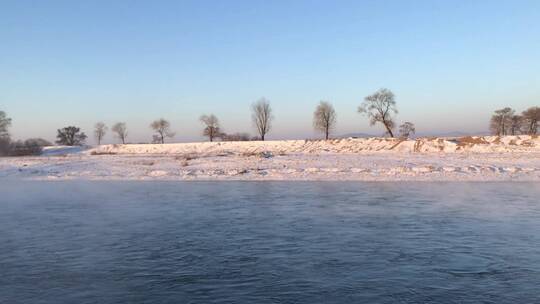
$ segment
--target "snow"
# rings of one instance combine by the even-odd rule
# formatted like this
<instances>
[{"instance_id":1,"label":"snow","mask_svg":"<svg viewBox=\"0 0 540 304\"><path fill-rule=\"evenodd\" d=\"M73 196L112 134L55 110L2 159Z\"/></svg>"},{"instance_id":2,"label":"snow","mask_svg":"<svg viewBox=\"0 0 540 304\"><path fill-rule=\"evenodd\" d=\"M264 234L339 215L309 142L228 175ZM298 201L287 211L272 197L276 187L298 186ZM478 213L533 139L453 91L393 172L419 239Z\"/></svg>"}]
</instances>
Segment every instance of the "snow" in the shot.
<instances>
[{"instance_id":1,"label":"snow","mask_svg":"<svg viewBox=\"0 0 540 304\"><path fill-rule=\"evenodd\" d=\"M436 152L455 153L474 152L479 153L502 152L528 152L533 151L540 152L540 138L531 136L487 136L483 137L441 138L422 138L414 140L406 140L394 138L351 138L328 140L295 140L273 141L225 142L214 142L153 145L146 144L132 145L105 145L89 151L94 153L103 154L111 153L118 154L183 154L187 153L206 154L237 154L271 152L275 154L284 153L351 153L384 152L392 153L399 152Z\"/></svg>"},{"instance_id":2,"label":"snow","mask_svg":"<svg viewBox=\"0 0 540 304\"><path fill-rule=\"evenodd\" d=\"M42 156L66 155L69 154L79 153L83 152L86 148L87 147L75 146L49 146L43 148Z\"/></svg>"},{"instance_id":3,"label":"snow","mask_svg":"<svg viewBox=\"0 0 540 304\"><path fill-rule=\"evenodd\" d=\"M484 137L443 138L425 138L409 140L382 138L340 139L326 141L300 140L253 142L231 142L129 145L106 145L91 149L59 147L45 149L44 155L37 157L0 158L0 178L41 179L142 180L339 180L386 181L540 181L540 138L530 136L508 136L504 137L488 136Z\"/></svg>"}]
</instances>

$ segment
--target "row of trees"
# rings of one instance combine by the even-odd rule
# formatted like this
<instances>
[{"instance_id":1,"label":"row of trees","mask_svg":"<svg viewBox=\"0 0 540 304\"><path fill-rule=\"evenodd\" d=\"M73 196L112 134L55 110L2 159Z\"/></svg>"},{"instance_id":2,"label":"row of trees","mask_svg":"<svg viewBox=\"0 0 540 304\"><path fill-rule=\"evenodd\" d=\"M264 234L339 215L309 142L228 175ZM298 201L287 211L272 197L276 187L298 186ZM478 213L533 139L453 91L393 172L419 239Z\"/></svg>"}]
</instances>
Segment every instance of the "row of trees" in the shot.
<instances>
[{"instance_id":1,"label":"row of trees","mask_svg":"<svg viewBox=\"0 0 540 304\"><path fill-rule=\"evenodd\" d=\"M226 134L221 128L219 120L214 114L202 115L199 120L204 126L202 134L212 141L218 138L228 141L241 140L264 140L272 128L272 124L274 117L270 103L266 98L262 98L251 105L251 118L258 136L252 139L248 133ZM396 124L394 116L398 113L396 105L395 96L392 91L383 88L364 98L364 102L358 108L358 112L367 116L370 120L371 125L380 124L385 128L387 136L394 137ZM337 123L337 114L332 104L327 101L321 101L317 106L313 114L313 128L322 133L325 139L329 139ZM76 126L69 126L58 130L56 143L62 145L83 145L88 136ZM165 139L174 137L175 133L171 129L171 125L168 120L161 118L151 123L149 127L157 133L153 137L153 143L165 143ZM122 144L126 143L128 135L127 125L123 122L117 122L110 129ZM94 136L99 146L109 130L108 126L102 122L97 122L94 127ZM399 137L409 137L415 133L415 125L410 122L406 122L399 126ZM5 132L12 121L6 117L4 112L0 112L3 118L0 122L0 132ZM0 134L0 140L4 135Z\"/></svg>"},{"instance_id":2,"label":"row of trees","mask_svg":"<svg viewBox=\"0 0 540 304\"><path fill-rule=\"evenodd\" d=\"M204 126L202 134L212 141L219 138L225 141L265 140L266 135L270 132L274 117L270 103L266 98L262 98L251 105L252 121L258 136L253 138L247 133L226 134L221 128L219 120L214 114L202 115L199 120ZM540 126L540 107L530 107L518 115L514 109L508 107L494 111L490 121L490 131L496 135L538 134ZM383 88L371 95L365 97L363 102L357 109L358 113L366 115L370 120L371 125L381 124L389 137L394 137L396 125L395 116L398 112L396 105L395 96L392 91ZM24 153L33 153L41 147L50 143L42 139L31 139L24 141L11 142L9 131L11 120L4 111L0 111L0 155L4 155ZM327 101L321 101L317 106L313 114L313 128L324 135L325 139L329 138L337 123L337 114L332 104ZM56 143L63 145L83 145L88 136L76 126L69 126L58 130ZM153 143L165 143L165 139L174 137L175 133L171 131L171 123L162 118L152 122L149 127L156 132L153 138ZM125 145L128 135L127 123L119 122L112 126L111 130L120 141ZM398 127L399 137L408 138L416 132L414 124L410 122L405 122ZM102 141L109 129L103 122L98 122L94 128L94 135L99 145Z\"/></svg>"},{"instance_id":3,"label":"row of trees","mask_svg":"<svg viewBox=\"0 0 540 304\"><path fill-rule=\"evenodd\" d=\"M396 125L394 116L398 113L396 106L395 95L389 90L384 88L364 98L364 102L358 107L358 112L367 115L370 120L370 125L382 124L390 137L394 137L394 130ZM327 101L321 101L314 111L313 118L313 128L324 134L325 140L329 138L337 123L337 114L332 104ZM265 135L270 131L273 118L272 111L270 104L267 100L263 98L252 105L252 119L261 140L265 140ZM402 137L408 137L412 135L416 132L414 124L410 122L406 122L399 126L399 135Z\"/></svg>"},{"instance_id":4,"label":"row of trees","mask_svg":"<svg viewBox=\"0 0 540 304\"><path fill-rule=\"evenodd\" d=\"M258 136L253 138L247 133L226 134L221 128L219 120L214 114L202 115L199 120L204 126L202 134L212 141L218 138L225 140L250 140L255 139L264 140L272 128L272 123L274 118L272 108L268 100L263 98L251 105L251 118ZM518 113L513 109L508 107L494 111L490 121L490 131L496 135L514 135L523 134L538 135L540 126L540 107L535 106ZM396 125L395 116L398 112L397 110L395 96L392 91L383 88L371 95L365 97L363 102L358 108L357 112L368 116L371 125L379 124L383 126L387 135L391 137L395 137ZM317 106L313 114L313 126L315 130L319 131L328 139L337 125L337 114L332 104L327 101L321 101ZM58 144L77 145L84 143L87 137L79 128L71 126L58 130ZM166 138L171 138L176 134L171 131L170 122L164 119L159 119L153 122L150 126L156 133L153 138L153 143L164 143ZM5 150L9 141L9 134L7 130L11 122L4 112L0 112L0 143L3 143L1 149ZM118 122L110 129L122 143L126 143L128 133L126 123ZM409 137L416 132L414 124L410 122L405 122L398 127L399 137ZM99 145L109 129L105 124L100 122L95 125L94 134Z\"/></svg>"},{"instance_id":5,"label":"row of trees","mask_svg":"<svg viewBox=\"0 0 540 304\"><path fill-rule=\"evenodd\" d=\"M58 130L57 131L57 138L56 143L60 145L69 145L67 146L83 145L87 139L87 135L83 132L81 132L80 128L73 126L69 126ZM111 130L122 143L125 144L128 136L126 123L120 122L112 126ZM109 130L105 123L99 122L94 125L94 134L99 146ZM161 142L164 143L164 137L167 133L162 129L169 128L165 126L159 127L157 126L162 120L167 124L169 123L160 119L152 123L152 127L155 124L158 129L158 134L161 134ZM155 134L154 141L159 137Z\"/></svg>"},{"instance_id":6,"label":"row of trees","mask_svg":"<svg viewBox=\"0 0 540 304\"><path fill-rule=\"evenodd\" d=\"M217 138L236 140L245 140L245 134L239 134L228 135L222 132L220 126L218 118L212 114L210 115L202 115L199 120L204 124L203 135L208 137L210 141L214 141ZM87 137L80 129L72 126L61 129L58 130L57 141L58 144L67 145L78 145L83 144ZM165 139L174 137L176 133L171 130L171 125L169 121L163 118L161 118L154 121L150 124L150 128L157 134L153 134L153 143L165 143ZM118 138L123 145L126 143L128 135L128 131L126 123L120 122L113 125L111 129L117 139ZM109 129L104 122L97 122L94 127L94 136L99 146ZM249 140L249 134L247 139Z\"/></svg>"},{"instance_id":7,"label":"row of trees","mask_svg":"<svg viewBox=\"0 0 540 304\"><path fill-rule=\"evenodd\" d=\"M370 125L382 124L390 137L394 137L395 121L394 115L398 113L396 106L395 95L388 89L382 88L373 94L364 98L364 102L358 108L358 112L367 115L370 120ZM337 125L337 114L332 104L327 101L321 101L314 111L313 118L313 128L324 135L325 139L329 139L330 135ZM273 117L271 108L269 103L266 99L262 99L252 105L252 119L261 140L265 140L265 136L270 130ZM399 133L401 137L408 137L412 135L416 132L414 124L410 122L406 122L399 126Z\"/></svg>"},{"instance_id":8,"label":"row of trees","mask_svg":"<svg viewBox=\"0 0 540 304\"><path fill-rule=\"evenodd\" d=\"M214 114L202 115L199 120L204 126L202 134L207 137L211 142L218 138L229 141L255 139L264 141L266 136L271 130L274 117L270 103L267 99L262 98L251 105L252 121L259 137L251 138L247 133L226 134L221 128L219 120ZM381 89L370 96L365 97L364 101L358 109L359 113L366 114L370 119L371 126L379 123L383 125L388 135L394 138L395 121L393 117L397 112L395 96L389 89ZM321 101L316 108L313 115L313 128L324 135L328 140L337 123L337 114L332 104L327 101ZM153 143L164 143L166 138L174 137L175 133L171 131L171 125L169 121L162 118L153 122L150 126L156 133L153 137ZM75 127L70 127L59 130L59 144L72 144L77 141L83 141L86 137L82 132L78 137L71 134ZM128 134L126 123L116 123L111 130L124 145ZM104 123L100 122L95 125L94 135L99 145L109 129ZM408 137L415 133L415 125L410 122L406 122L399 126L399 136ZM68 133L70 138L65 138Z\"/></svg>"},{"instance_id":9,"label":"row of trees","mask_svg":"<svg viewBox=\"0 0 540 304\"><path fill-rule=\"evenodd\" d=\"M490 131L496 135L512 135L525 134L534 135L538 134L540 126L540 107L531 107L522 112L521 114L517 114L515 110L509 107L506 107L502 109L496 110L492 116L490 122Z\"/></svg>"},{"instance_id":10,"label":"row of trees","mask_svg":"<svg viewBox=\"0 0 540 304\"><path fill-rule=\"evenodd\" d=\"M358 107L358 112L367 115L370 120L370 125L382 124L389 136L394 138L394 131L396 124L394 116L398 113L396 105L395 96L390 90L384 88L364 98L364 102ZM337 122L337 116L332 104L326 101L321 101L314 112L313 123L315 129L323 133L326 139L328 139ZM414 124L410 122L404 122L399 128L399 137L408 138L416 132Z\"/></svg>"}]
</instances>

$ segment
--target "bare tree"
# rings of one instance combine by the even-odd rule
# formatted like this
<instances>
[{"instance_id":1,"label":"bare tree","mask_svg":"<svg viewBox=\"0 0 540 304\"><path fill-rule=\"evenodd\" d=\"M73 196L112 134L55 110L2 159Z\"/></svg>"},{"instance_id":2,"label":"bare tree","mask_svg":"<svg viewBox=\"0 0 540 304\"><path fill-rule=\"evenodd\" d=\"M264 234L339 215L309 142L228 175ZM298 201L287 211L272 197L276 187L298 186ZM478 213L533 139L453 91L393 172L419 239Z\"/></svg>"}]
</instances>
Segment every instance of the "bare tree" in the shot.
<instances>
[{"instance_id":1,"label":"bare tree","mask_svg":"<svg viewBox=\"0 0 540 304\"><path fill-rule=\"evenodd\" d=\"M502 122L500 118L494 115L491 116L489 127L491 134L498 135L502 135L501 126Z\"/></svg>"},{"instance_id":2,"label":"bare tree","mask_svg":"<svg viewBox=\"0 0 540 304\"><path fill-rule=\"evenodd\" d=\"M159 119L154 121L150 126L157 134L158 135L154 135L154 142L164 144L165 137L167 137L171 138L175 136L175 133L170 130L170 122L162 118Z\"/></svg>"},{"instance_id":3,"label":"bare tree","mask_svg":"<svg viewBox=\"0 0 540 304\"><path fill-rule=\"evenodd\" d=\"M271 123L273 119L272 110L269 101L264 98L259 99L259 100L252 104L252 119L253 123L256 128L261 140L264 141L266 134L270 131L271 127Z\"/></svg>"},{"instance_id":4,"label":"bare tree","mask_svg":"<svg viewBox=\"0 0 540 304\"><path fill-rule=\"evenodd\" d=\"M57 139L56 143L60 145L72 146L76 146L83 145L87 137L84 132L80 132L80 128L73 126L69 126L64 128L57 130Z\"/></svg>"},{"instance_id":5,"label":"bare tree","mask_svg":"<svg viewBox=\"0 0 540 304\"><path fill-rule=\"evenodd\" d=\"M399 133L401 138L408 138L416 132L415 125L411 122L404 122L399 128Z\"/></svg>"},{"instance_id":6,"label":"bare tree","mask_svg":"<svg viewBox=\"0 0 540 304\"><path fill-rule=\"evenodd\" d=\"M201 115L200 120L205 126L203 130L203 135L208 137L211 143L217 136L218 138L221 134L220 126L218 118L213 114L209 114L211 115Z\"/></svg>"},{"instance_id":7,"label":"bare tree","mask_svg":"<svg viewBox=\"0 0 540 304\"><path fill-rule=\"evenodd\" d=\"M117 137L121 140L122 144L125 144L126 139L128 135L126 123L120 122L118 122L113 126L111 130L115 133L116 133Z\"/></svg>"},{"instance_id":8,"label":"bare tree","mask_svg":"<svg viewBox=\"0 0 540 304\"><path fill-rule=\"evenodd\" d=\"M326 101L320 101L320 102L315 111L313 115L313 125L316 130L321 132L325 134L325 139L328 140L330 133L335 127L337 120L337 116L332 104Z\"/></svg>"},{"instance_id":9,"label":"bare tree","mask_svg":"<svg viewBox=\"0 0 540 304\"><path fill-rule=\"evenodd\" d=\"M517 135L521 133L523 128L523 116L519 115L513 115L510 119L510 135Z\"/></svg>"},{"instance_id":10,"label":"bare tree","mask_svg":"<svg viewBox=\"0 0 540 304\"><path fill-rule=\"evenodd\" d=\"M530 107L522 113L523 119L525 126L525 130L527 134L534 135L538 134L538 130L540 127L540 107Z\"/></svg>"},{"instance_id":11,"label":"bare tree","mask_svg":"<svg viewBox=\"0 0 540 304\"><path fill-rule=\"evenodd\" d=\"M507 135L509 130L512 123L512 118L514 115L515 111L509 107L505 107L505 108L494 111L496 112L492 116L490 122L490 128L492 133L496 135L502 136Z\"/></svg>"},{"instance_id":12,"label":"bare tree","mask_svg":"<svg viewBox=\"0 0 540 304\"><path fill-rule=\"evenodd\" d=\"M97 141L98 145L100 145L102 140L104 137L108 129L108 127L103 122L99 122L95 124L94 129L94 135Z\"/></svg>"},{"instance_id":13,"label":"bare tree","mask_svg":"<svg viewBox=\"0 0 540 304\"><path fill-rule=\"evenodd\" d=\"M3 155L7 155L9 151L10 141L11 141L9 132L9 128L11 125L11 119L7 117L6 113L4 111L0 111L0 156Z\"/></svg>"},{"instance_id":14,"label":"bare tree","mask_svg":"<svg viewBox=\"0 0 540 304\"><path fill-rule=\"evenodd\" d=\"M8 137L9 135L9 134L8 130L11 125L11 119L7 117L7 115L4 111L0 111L0 137Z\"/></svg>"},{"instance_id":15,"label":"bare tree","mask_svg":"<svg viewBox=\"0 0 540 304\"><path fill-rule=\"evenodd\" d=\"M393 119L392 114L397 114L396 104L395 99L395 95L389 90L383 87L373 94L365 97L364 101L358 109L358 113L365 113L370 119L370 124L374 125L377 123L382 123L384 126L388 134L392 137L394 137L393 130L395 126L395 123Z\"/></svg>"}]
</instances>

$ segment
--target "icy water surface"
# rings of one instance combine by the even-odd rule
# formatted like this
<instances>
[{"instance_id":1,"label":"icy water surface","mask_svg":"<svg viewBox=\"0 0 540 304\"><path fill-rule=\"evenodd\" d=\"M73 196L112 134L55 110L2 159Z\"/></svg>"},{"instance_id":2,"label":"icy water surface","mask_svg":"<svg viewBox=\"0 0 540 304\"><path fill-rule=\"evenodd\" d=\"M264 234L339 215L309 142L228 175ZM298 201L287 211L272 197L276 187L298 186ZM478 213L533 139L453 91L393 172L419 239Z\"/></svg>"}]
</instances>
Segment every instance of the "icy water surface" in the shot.
<instances>
[{"instance_id":1,"label":"icy water surface","mask_svg":"<svg viewBox=\"0 0 540 304\"><path fill-rule=\"evenodd\" d=\"M158 182L2 182L0 188L0 303L442 303L540 303L540 185L532 183L457 183L207 182L180 183Z\"/></svg>"}]
</instances>

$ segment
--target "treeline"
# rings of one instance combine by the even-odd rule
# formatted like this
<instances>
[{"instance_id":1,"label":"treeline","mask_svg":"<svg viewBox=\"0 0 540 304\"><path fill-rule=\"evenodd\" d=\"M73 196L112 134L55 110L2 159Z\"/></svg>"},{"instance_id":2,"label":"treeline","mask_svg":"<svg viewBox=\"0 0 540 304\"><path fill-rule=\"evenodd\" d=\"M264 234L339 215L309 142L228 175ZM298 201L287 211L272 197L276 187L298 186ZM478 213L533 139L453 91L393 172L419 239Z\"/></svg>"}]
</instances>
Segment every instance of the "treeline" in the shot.
<instances>
[{"instance_id":1,"label":"treeline","mask_svg":"<svg viewBox=\"0 0 540 304\"><path fill-rule=\"evenodd\" d=\"M248 133L240 133L228 134L224 132L216 115L212 114L202 115L199 120L203 127L201 134L207 137L209 141L219 140L228 141L264 140L272 129L274 117L270 101L262 97L251 105L251 119L257 136L252 136ZM389 89L381 89L374 93L364 98L364 102L358 107L358 113L368 116L371 125L380 124L385 128L387 136L394 137L396 133L396 125L395 115L398 113L394 94ZM0 120L1 142L0 152L4 155L10 155L26 153L31 154L39 154L43 145L51 144L43 140L34 140L11 142L8 131L11 121L4 112L1 112ZM321 133L326 140L330 138L337 124L337 114L332 104L327 101L322 101L316 106L313 116L313 126L315 130ZM110 130L119 143L125 144L128 142L128 128L125 122L118 122L109 128L104 122L97 122L94 127L93 134L99 146ZM69 146L84 145L88 137L78 126L68 126L57 130L57 136L56 144ZM165 143L166 139L174 137L175 135L168 120L161 118L152 122L149 126L155 133L152 139L153 143ZM415 125L410 122L405 122L399 126L397 131L399 136L407 138L415 133Z\"/></svg>"},{"instance_id":2,"label":"treeline","mask_svg":"<svg viewBox=\"0 0 540 304\"><path fill-rule=\"evenodd\" d=\"M416 129L413 123L406 121L398 126L395 118L398 112L394 93L387 89L383 88L370 95L365 97L363 103L358 107L357 112L368 117L371 125L381 125L385 130L385 134L392 137L408 138L416 133ZM203 127L201 134L207 137L209 141L221 140L228 141L264 140L272 129L274 117L270 101L262 97L251 105L251 119L257 136L252 136L248 133L240 133L228 134L224 132L216 115L212 114L202 115L199 120ZM490 129L493 134L498 135L538 134L540 115L540 107L531 107L519 114L509 107L495 111L490 121ZM0 110L0 155L40 154L42 147L51 143L41 139L11 142L8 130L12 121ZM316 107L313 113L313 128L322 134L326 140L330 138L337 124L337 114L332 104L327 101L321 101ZM93 134L99 146L110 130L119 143L126 144L128 140L128 128L125 122L115 123L110 129L104 122L97 122L94 127ZM57 130L57 144L70 146L84 145L88 136L76 126L69 126ZM171 138L175 135L168 120L161 118L152 122L149 126L154 132L152 143L165 143L167 138Z\"/></svg>"},{"instance_id":3,"label":"treeline","mask_svg":"<svg viewBox=\"0 0 540 304\"><path fill-rule=\"evenodd\" d=\"M495 135L518 135L520 134L537 135L539 131L540 123L539 125L540 117L540 107L533 106L525 110L520 114L516 114L515 110L509 107L507 107L495 111L490 120L490 131Z\"/></svg>"},{"instance_id":4,"label":"treeline","mask_svg":"<svg viewBox=\"0 0 540 304\"><path fill-rule=\"evenodd\" d=\"M241 133L227 134L222 128L218 117L213 114L207 114L200 116L199 120L203 127L201 134L211 142L216 140L231 141L265 140L273 125L274 117L270 101L262 97L251 105L251 119L257 136L252 136L248 133ZM389 89L381 89L374 93L364 98L364 102L358 107L358 112L367 116L370 120L371 125L380 124L384 127L388 136L395 137L396 127L395 115L398 113L394 94ZM337 114L332 104L327 101L321 101L317 106L313 114L313 126L315 130L323 134L325 139L329 139L337 124ZM83 145L87 137L78 127L71 126L58 130L56 143L62 145ZM152 122L149 126L155 133L152 140L153 143L165 143L167 138L172 138L176 133L172 131L170 121L161 118ZM118 122L112 126L110 130L118 141L123 144L127 143L129 131L125 122ZM104 122L97 122L94 127L94 136L99 146L109 131L109 128ZM407 138L413 135L416 131L414 124L410 122L405 122L398 127L397 133L400 137Z\"/></svg>"}]
</instances>

